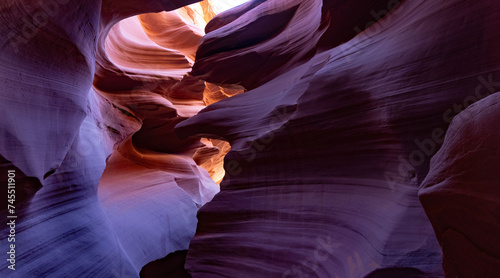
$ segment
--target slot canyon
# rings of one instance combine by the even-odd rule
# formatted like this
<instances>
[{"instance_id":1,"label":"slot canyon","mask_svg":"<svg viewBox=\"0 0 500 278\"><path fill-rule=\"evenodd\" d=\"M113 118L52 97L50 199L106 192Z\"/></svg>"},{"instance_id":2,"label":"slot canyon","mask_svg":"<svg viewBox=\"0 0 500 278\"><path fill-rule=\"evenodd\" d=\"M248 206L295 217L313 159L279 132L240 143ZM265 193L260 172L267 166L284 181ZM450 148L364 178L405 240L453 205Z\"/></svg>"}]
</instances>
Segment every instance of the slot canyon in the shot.
<instances>
[{"instance_id":1,"label":"slot canyon","mask_svg":"<svg viewBox=\"0 0 500 278\"><path fill-rule=\"evenodd\" d=\"M500 112L500 2L493 0L252 0L248 1L214 0L3 0L0 4L0 176L1 180L0 277L32 278L43 277L288 278L500 278L500 131L494 131Z\"/></svg>"}]
</instances>

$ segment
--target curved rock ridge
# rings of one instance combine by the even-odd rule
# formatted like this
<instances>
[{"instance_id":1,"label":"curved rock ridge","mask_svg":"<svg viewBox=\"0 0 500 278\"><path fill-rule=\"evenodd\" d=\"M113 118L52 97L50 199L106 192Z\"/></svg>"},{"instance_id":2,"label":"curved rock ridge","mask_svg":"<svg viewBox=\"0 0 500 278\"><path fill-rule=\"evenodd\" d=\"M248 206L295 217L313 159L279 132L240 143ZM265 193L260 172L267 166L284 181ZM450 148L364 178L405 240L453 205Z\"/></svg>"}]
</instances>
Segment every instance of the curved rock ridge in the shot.
<instances>
[{"instance_id":1,"label":"curved rock ridge","mask_svg":"<svg viewBox=\"0 0 500 278\"><path fill-rule=\"evenodd\" d=\"M190 18L191 22L184 21L177 11L172 12L151 13L138 16L147 36L158 45L168 49L175 49L179 51L192 61L194 61L197 47L200 40L203 35L203 31L198 28L194 23L195 18Z\"/></svg>"},{"instance_id":2,"label":"curved rock ridge","mask_svg":"<svg viewBox=\"0 0 500 278\"><path fill-rule=\"evenodd\" d=\"M178 250L186 249L193 235L197 220L196 219L197 203L204 203L213 196L200 196L200 189L197 185L203 182L211 181L209 175L200 171L192 161L190 166L178 156L152 153L146 155L140 160L136 157L124 157L120 151L115 151L107 161L106 168L99 184L99 202L108 216L109 220L124 251L130 259L137 273L150 261L164 257L168 253ZM153 161L158 162L152 167L147 167ZM145 161L144 166L137 161ZM159 163L163 163L162 168L158 167Z\"/></svg>"},{"instance_id":3,"label":"curved rock ridge","mask_svg":"<svg viewBox=\"0 0 500 278\"><path fill-rule=\"evenodd\" d=\"M472 2L459 0L434 2L416 0L402 2L395 10L349 41L332 49L318 53L301 65L296 64L261 86L264 79L255 77L252 66L229 70L228 61L253 61L238 58L250 53L258 53L262 44L230 48L235 46L229 37L219 38L231 24L247 26L245 34L253 35L252 25L242 23L263 15L258 7L247 10L230 24L224 25L207 34L202 40L192 74L211 80L250 84L251 91L212 104L196 115L178 124L175 130L180 137L207 136L226 139L231 145L231 151L226 155L224 165L226 173L219 193L199 211L197 231L190 245L186 260L186 270L194 277L375 277L389 273L430 277L443 277L440 249L431 225L418 199L417 192L428 171L430 158L439 147L450 121L464 103L481 88L480 94L486 94L500 79L500 38L495 26L499 24L499 6L493 1ZM450 251L444 252L445 268L447 259L462 241L455 234L450 240ZM303 31L298 25L284 30L273 38ZM280 71L262 66L259 75L273 75ZM268 48L269 56L279 55L281 48ZM275 11L283 11L283 6L266 0L268 7L278 6ZM489 239L495 234L486 231L480 234ZM457 260L464 269L469 269L464 260ZM224 17L232 20L229 10ZM273 40L266 40L269 47Z\"/></svg>"},{"instance_id":4,"label":"curved rock ridge","mask_svg":"<svg viewBox=\"0 0 500 278\"><path fill-rule=\"evenodd\" d=\"M311 52L324 31L322 24L321 1L295 1L277 2L271 1L254 1L235 8L233 17L227 12L216 18L216 23L207 25L206 29L207 33L202 40L196 54L197 58L192 73L209 82L224 84L239 84L246 88L251 89L260 85L301 61ZM233 65L245 65L237 68Z\"/></svg>"},{"instance_id":5,"label":"curved rock ridge","mask_svg":"<svg viewBox=\"0 0 500 278\"><path fill-rule=\"evenodd\" d=\"M190 140L178 140L173 133L173 127L179 122L191 116L204 107L203 96L205 86L203 82L188 75L190 55L194 58L194 52L185 47L185 43L175 44L166 40L153 42L150 38L160 38L160 36L154 37L155 30L171 27L173 35L187 37L186 43L196 45L201 36L197 33L192 32L194 26L183 28L182 25L187 26L177 13L177 11L154 14L148 14L126 19L113 27L105 41L105 47L99 47L98 52L102 55L97 58L100 70L96 77L94 84L98 92L123 111L124 116L134 118L141 122L141 128L132 135L129 141L120 143L125 145L117 149L123 156L131 159L142 165L146 162L148 168L163 167L161 161L172 159L155 157L155 153L161 157L161 153L184 156L192 156L197 149L203 146L198 139ZM217 190L216 184L194 174L195 179L203 181L199 190L207 190L208 197L201 198L193 196L195 202L200 205L209 200ZM190 168L198 168L191 158L191 162L181 159L176 161ZM122 84L116 87L115 78L127 79L134 82L129 84ZM119 134L123 125L110 128L115 133ZM175 70L179 56L184 64L179 65L180 72ZM176 57L169 56L173 51L177 52ZM154 55L162 57L162 60L154 59ZM153 29L148 24L161 26ZM114 64L108 57L118 61ZM203 194L189 191L193 194ZM102 61L98 58L105 57ZM104 68L105 64L110 68ZM184 171L179 170L180 175ZM153 47L155 52L150 51ZM140 59L144 56L146 60ZM170 48L165 48L167 44Z\"/></svg>"},{"instance_id":6,"label":"curved rock ridge","mask_svg":"<svg viewBox=\"0 0 500 278\"><path fill-rule=\"evenodd\" d=\"M2 35L0 77L2 85L0 108L2 112L0 154L17 167L27 176L37 178L41 181L55 171L61 164L78 134L78 129L86 115L87 97L90 89L94 71L95 39L99 22L99 1L83 1L80 5L89 11L85 13L79 13L77 7L72 7L68 0L53 1L44 5L38 2L6 0L1 3L0 10L2 14L0 31Z\"/></svg>"},{"instance_id":7,"label":"curved rock ridge","mask_svg":"<svg viewBox=\"0 0 500 278\"><path fill-rule=\"evenodd\" d=\"M500 174L499 170L500 152L498 144L500 133L497 129L492 128L500 118L500 94L496 93L470 106L455 117L448 130L443 145L439 151L432 159L429 174L423 182L419 191L419 197L433 226L443 251L444 260L443 265L447 277L496 277L500 271L500 238L492 236L500 233L500 199Z\"/></svg>"},{"instance_id":8,"label":"curved rock ridge","mask_svg":"<svg viewBox=\"0 0 500 278\"><path fill-rule=\"evenodd\" d=\"M493 127L498 116L500 80L500 7L495 0L472 1L378 0L343 1L333 0L254 0L214 17L218 8L209 0L173 11L196 0L49 1L6 0L0 3L0 114L0 178L5 181L7 170L15 170L16 189L15 216L15 261L6 261L17 270L1 267L0 277L137 277L155 274L170 274L185 277L349 277L497 277L500 272L498 179L498 133ZM2 250L14 249L8 241L11 225L0 227ZM5 219L14 213L5 209L7 197L2 193L0 216Z\"/></svg>"},{"instance_id":9,"label":"curved rock ridge","mask_svg":"<svg viewBox=\"0 0 500 278\"><path fill-rule=\"evenodd\" d=\"M77 135L60 167L51 175L42 181L43 186L29 202L22 207L16 201L16 255L15 272L4 266L0 271L1 277L63 277L73 275L84 277L92 276L123 277L133 277L137 273L131 264L129 259L121 247L110 224L97 199L97 187L105 166L105 158L111 151L113 142L99 126L102 118L99 108L106 108L106 102L89 93L88 104L92 109L88 111L88 115L79 127ZM2 228L2 235L6 235L10 232ZM6 210L1 213L5 217ZM1 242L7 242L5 237Z\"/></svg>"},{"instance_id":10,"label":"curved rock ridge","mask_svg":"<svg viewBox=\"0 0 500 278\"><path fill-rule=\"evenodd\" d=\"M117 237L136 271L149 262L163 257L170 252L187 248L196 226L195 214L198 208L213 198L220 189L206 170L198 165L203 163L214 177L222 166L218 147L208 142L204 144L197 138L180 140L172 133L175 125L193 115L206 106L204 99L205 82L191 76L188 72L195 57L195 51L202 34L195 24L195 17L187 18L175 11L147 14L122 20L110 29L109 34L102 33L98 44L97 69L94 84L97 92L104 97L121 112L121 120L115 120L119 125L110 126L109 130L121 139L116 144L99 184L99 200L115 231L127 230L127 233L117 233ZM121 131L131 126L130 121L139 122L140 128L128 134Z\"/></svg>"},{"instance_id":11,"label":"curved rock ridge","mask_svg":"<svg viewBox=\"0 0 500 278\"><path fill-rule=\"evenodd\" d=\"M193 154L204 146L198 139L180 140L173 138L173 126L203 108L204 82L186 75L190 68L189 58L178 49L167 49L157 45L144 33L136 32L143 28L137 18L121 20L140 13L171 10L197 1L81 1L55 0L51 1L3 1L0 6L1 61L0 67L2 119L0 151L2 172L16 168L19 198L16 203L16 271L1 267L0 277L136 277L144 264L179 249L186 249L195 229L197 208L212 198L218 188L206 171L194 163ZM1 241L6 243L10 227L3 225ZM109 165L98 189L98 185L108 160ZM158 220L144 222L145 215ZM155 230L149 237L145 236L147 230ZM167 167L175 162L175 168ZM7 210L0 213L5 217Z\"/></svg>"},{"instance_id":12,"label":"curved rock ridge","mask_svg":"<svg viewBox=\"0 0 500 278\"><path fill-rule=\"evenodd\" d=\"M205 33L209 33L225 25L229 24L247 12L266 1L262 0L252 0L245 3L234 8L229 11L223 12L214 17L206 24L205 29Z\"/></svg>"},{"instance_id":13,"label":"curved rock ridge","mask_svg":"<svg viewBox=\"0 0 500 278\"><path fill-rule=\"evenodd\" d=\"M126 70L142 73L145 75L152 75L158 70L158 75L171 76L175 69L179 69L180 74L184 74L192 67L186 56L173 48L167 49L158 45L149 38L142 28L139 17L130 17L119 22L112 28L106 39L105 47L106 53L113 63ZM199 42L199 37L195 42Z\"/></svg>"},{"instance_id":14,"label":"curved rock ridge","mask_svg":"<svg viewBox=\"0 0 500 278\"><path fill-rule=\"evenodd\" d=\"M396 0L364 0L353 3L346 1L329 0L319 1L293 1L281 2L254 0L230 10L219 14L210 21L205 28L207 35L202 39L197 54L198 58L193 68L193 75L198 76L205 80L216 83L240 84L249 89L255 88L272 79L282 73L311 58L317 50L325 50L339 45L346 42L383 17L399 5L400 1ZM245 67L234 67L243 63Z\"/></svg>"}]
</instances>

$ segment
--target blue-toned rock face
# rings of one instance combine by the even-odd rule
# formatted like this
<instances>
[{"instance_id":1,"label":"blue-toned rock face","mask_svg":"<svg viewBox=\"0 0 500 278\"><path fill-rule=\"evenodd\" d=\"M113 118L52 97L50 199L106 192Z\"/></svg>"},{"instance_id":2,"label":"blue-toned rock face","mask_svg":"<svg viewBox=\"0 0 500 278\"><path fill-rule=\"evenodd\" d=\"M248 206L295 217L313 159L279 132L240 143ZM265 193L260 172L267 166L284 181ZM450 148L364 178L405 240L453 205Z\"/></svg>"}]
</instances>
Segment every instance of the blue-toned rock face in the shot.
<instances>
[{"instance_id":1,"label":"blue-toned rock face","mask_svg":"<svg viewBox=\"0 0 500 278\"><path fill-rule=\"evenodd\" d=\"M190 70L197 44L203 33L178 12L165 12L158 24L176 26L172 35L190 35L188 45L171 45L169 50L151 41L137 16L121 22L127 17L141 13L175 9L195 1L118 1L40 1L5 1L0 4L2 44L0 72L1 139L0 146L2 181L2 215L7 215L7 174L9 170L16 170L15 196L15 242L8 242L10 227L3 224L1 246L6 260L11 244L15 244L14 270L4 267L0 269L0 277L137 277L141 268L147 263L179 249L187 249L196 228L196 213L199 207L213 197L219 188L206 171L195 163L192 156L201 145L198 139L180 140L173 136L173 125L203 109L204 82L182 77ZM166 94L177 96L186 90L181 101Z\"/></svg>"}]
</instances>

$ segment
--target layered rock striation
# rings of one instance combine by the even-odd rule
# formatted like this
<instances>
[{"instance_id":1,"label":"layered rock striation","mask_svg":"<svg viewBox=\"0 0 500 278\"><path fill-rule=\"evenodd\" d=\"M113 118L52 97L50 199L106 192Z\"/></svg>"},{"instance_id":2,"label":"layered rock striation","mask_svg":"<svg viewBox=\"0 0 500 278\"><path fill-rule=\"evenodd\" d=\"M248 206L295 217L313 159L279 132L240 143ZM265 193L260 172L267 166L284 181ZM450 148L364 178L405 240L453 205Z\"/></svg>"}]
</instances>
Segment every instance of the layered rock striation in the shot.
<instances>
[{"instance_id":1,"label":"layered rock striation","mask_svg":"<svg viewBox=\"0 0 500 278\"><path fill-rule=\"evenodd\" d=\"M192 155L205 145L198 139L180 140L173 137L173 126L203 108L204 82L186 75L191 67L195 47L203 32L188 26L195 25L174 12L162 12L157 23L180 27L168 34L193 34L184 44L165 47L149 38L144 26L155 16L131 17L140 13L172 10L197 1L70 1L56 0L46 2L20 1L5 1L0 4L2 44L0 73L2 118L0 147L2 174L15 168L17 182L16 271L1 267L0 277L137 277L140 270L146 263L178 249L186 249L194 232L198 207L211 199L219 189L206 171L195 163ZM4 225L1 234L7 236L9 227Z\"/></svg>"},{"instance_id":2,"label":"layered rock striation","mask_svg":"<svg viewBox=\"0 0 500 278\"><path fill-rule=\"evenodd\" d=\"M0 268L1 277L137 277L143 266L142 276L153 275L159 267L164 275L203 277L494 277L499 272L497 179L497 133L493 128L497 114L500 67L499 5L494 1L361 0L355 3L334 0L252 1L213 17L217 9L210 1L183 8L195 0L175 1L82 1L54 0L43 2L6 0L0 4L0 59L1 107L0 178L9 170L16 171L16 271ZM2 226L2 235L9 235L9 226Z\"/></svg>"},{"instance_id":3,"label":"layered rock striation","mask_svg":"<svg viewBox=\"0 0 500 278\"><path fill-rule=\"evenodd\" d=\"M192 74L215 83L239 83L252 90L211 105L195 116L177 125L176 132L180 137L209 136L224 138L232 145L225 158L226 175L221 184L221 191L199 211L197 231L187 254L186 269L194 277L381 277L390 272L400 276L442 277L441 251L432 228L417 197L418 188L428 173L430 159L441 144L450 121L465 106L495 91L491 80L500 80L498 47L500 40L494 26L498 25L498 6L492 1L445 1L432 2L416 0L394 4L379 2L384 10L371 10L375 1L359 4L312 1L295 6L293 1L283 5L278 1L254 2L216 17L207 27L208 34L201 41ZM464 235L453 234L447 242L441 235L446 226L438 221L451 213L455 205L440 213L440 203L426 203L439 189L429 189L422 199L435 229L439 229L438 237L444 251L445 270L447 274L482 273L469 268L462 257L450 258L458 250L480 252L481 248L470 243L467 247L458 247ZM343 22L342 37L348 38L356 27L360 30L370 23L370 14L388 14L357 36L339 45L339 32L327 31L340 27L326 24L340 21L324 8L335 10L336 5L347 10L356 9L359 22ZM274 17L281 28L256 28L269 17ZM293 66L278 62L282 53L294 53ZM490 266L494 264L495 247L491 247L486 257ZM453 223L453 227L463 227L473 216L469 212L466 219ZM241 37L252 38L252 44L237 45ZM482 232L483 240L494 235L488 232ZM462 270L457 272L448 268L448 263ZM294 24L294 20L307 21L308 24ZM290 38L284 45L280 40ZM308 49L309 56L303 54Z\"/></svg>"}]
</instances>

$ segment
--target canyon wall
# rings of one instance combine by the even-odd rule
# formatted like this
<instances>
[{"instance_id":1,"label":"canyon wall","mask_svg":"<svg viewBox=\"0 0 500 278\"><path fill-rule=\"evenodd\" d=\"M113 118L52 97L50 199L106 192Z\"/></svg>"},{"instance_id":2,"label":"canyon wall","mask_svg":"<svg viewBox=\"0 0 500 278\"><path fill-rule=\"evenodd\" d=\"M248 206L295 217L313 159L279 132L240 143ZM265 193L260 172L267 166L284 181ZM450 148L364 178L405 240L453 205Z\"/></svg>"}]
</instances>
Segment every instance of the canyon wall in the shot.
<instances>
[{"instance_id":1,"label":"canyon wall","mask_svg":"<svg viewBox=\"0 0 500 278\"><path fill-rule=\"evenodd\" d=\"M493 235L500 233L500 203L499 198L500 194L499 151L498 140L500 133L493 127L500 116L499 111L499 94L494 94L471 105L465 110L456 116L449 128L443 145L437 154L431 159L431 168L419 191L419 196L433 226L442 248L444 258L443 267L448 277L496 277L500 270L499 238ZM499 87L500 83L494 82L495 86Z\"/></svg>"},{"instance_id":2,"label":"canyon wall","mask_svg":"<svg viewBox=\"0 0 500 278\"><path fill-rule=\"evenodd\" d=\"M143 265L181 249L142 273L155 273L155 267L194 277L445 277L495 277L500 271L498 233L498 133L494 130L500 85L500 34L500 6L493 0L474 1L374 0L350 1L328 0L254 0L215 16L216 7L208 1L189 7L194 0L163 1L55 0L41 2L6 0L0 4L1 63L0 178L7 180L7 170L16 170L16 272L2 266L1 277L137 277ZM0 240L5 248L10 227L2 226ZM0 204L6 209L7 192L2 192ZM14 214L2 208L1 217Z\"/></svg>"},{"instance_id":3,"label":"canyon wall","mask_svg":"<svg viewBox=\"0 0 500 278\"><path fill-rule=\"evenodd\" d=\"M56 0L47 2L25 1L5 1L0 4L2 44L0 74L1 83L2 139L0 145L2 175L12 169L16 170L16 258L15 271L8 269L4 260L0 273L1 277L136 277L144 264L176 250L187 248L196 226L196 213L199 208L219 190L206 171L194 163L193 154L203 145L198 139L182 140L173 139L173 125L203 109L203 82L182 77L190 70L196 46L204 33L176 12L162 12L160 20L152 16L128 17L141 13L172 10L197 1L81 1ZM168 49L151 40L142 26L153 20L181 27L171 33L192 34L189 45L169 45ZM2 229L2 246L8 247L7 238L9 227L4 225ZM181 95L181 99L174 103L162 94ZM2 207L7 198L2 191ZM2 218L9 212L3 210Z\"/></svg>"},{"instance_id":4,"label":"canyon wall","mask_svg":"<svg viewBox=\"0 0 500 278\"><path fill-rule=\"evenodd\" d=\"M328 12L320 9L321 1L293 2L267 1L261 4L234 11L238 16L224 15L211 21L218 23L201 41L193 74L214 83L239 83L252 90L211 105L195 116L177 125L176 132L181 137L200 135L227 139L231 144L231 150L225 157L226 176L221 184L221 192L198 213L198 227L187 254L186 269L194 277L382 277L392 272L398 277L442 277L441 251L430 223L417 197L419 187L429 171L429 161L443 141L448 126L454 116L471 103L498 91L500 38L497 31L499 7L494 1L429 1L410 0L375 11L356 3L357 10L373 15L388 15L345 43L334 45L336 32L328 33ZM446 231L476 223L474 207L461 214L457 207L468 203L466 196L461 204L452 203L461 191L453 186L469 187L474 185L452 180L433 186L454 173L446 169L460 162L448 156L454 155L451 144L436 160L436 169L426 183L430 188L421 193L423 204L443 246L445 270L450 277L494 277L487 269L477 272L485 264L494 265L499 246L482 249L494 233L486 228L487 220L498 216L498 208L477 220L483 225L456 232ZM258 29L271 13L277 20L268 29ZM445 201L439 187L449 187L454 199ZM486 259L476 267L469 267L466 258L475 260ZM237 44L247 35L252 38L250 46ZM352 22L346 22L344 34L352 33ZM293 53L293 58L280 59L281 53ZM460 247L461 239L474 234L464 246ZM481 211L497 205L493 198ZM493 172L481 179L495 181ZM469 140L481 140L478 132ZM476 152L478 159L488 148ZM482 171L467 173L471 176L481 175ZM348 11L351 4L343 3L342 7ZM366 21L353 27L361 30ZM299 7L287 13L287 7ZM294 25L298 20L309 23ZM483 245L476 244L480 237Z\"/></svg>"}]
</instances>

